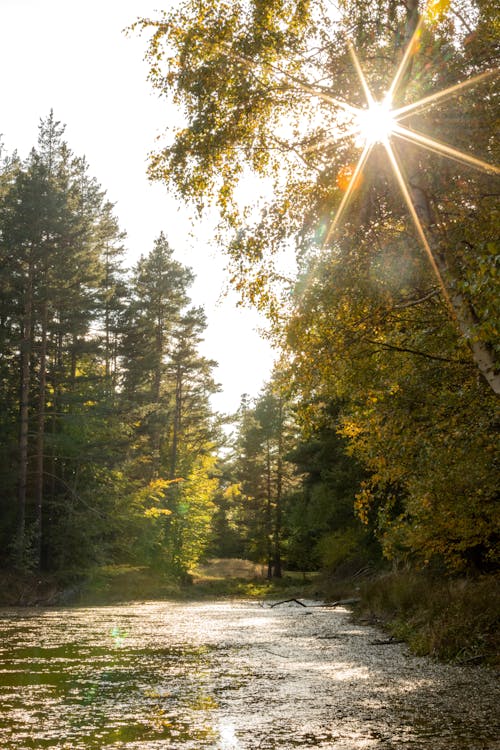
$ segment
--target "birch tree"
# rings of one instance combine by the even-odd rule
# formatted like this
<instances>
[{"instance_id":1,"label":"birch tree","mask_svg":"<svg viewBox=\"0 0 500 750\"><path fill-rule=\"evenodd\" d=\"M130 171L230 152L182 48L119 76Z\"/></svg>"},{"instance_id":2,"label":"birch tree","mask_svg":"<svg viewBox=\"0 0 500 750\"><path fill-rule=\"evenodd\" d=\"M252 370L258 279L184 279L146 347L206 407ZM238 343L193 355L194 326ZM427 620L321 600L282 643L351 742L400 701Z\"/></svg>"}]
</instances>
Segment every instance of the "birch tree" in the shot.
<instances>
[{"instance_id":1,"label":"birch tree","mask_svg":"<svg viewBox=\"0 0 500 750\"><path fill-rule=\"evenodd\" d=\"M289 283L276 259L290 243L296 242L299 261L312 254L337 252L339 240L356 241L354 226L379 233L386 217L395 229L406 224L428 260L427 288L437 287L450 319L467 343L472 360L495 393L500 393L500 380L495 348L499 321L492 321L483 299L491 296L495 278L487 249L472 243L483 259L481 284L465 284L463 265L455 261L461 246L455 230L484 222L498 172L493 141L495 80L490 46L494 10L490 3L407 2L387 0L375 3L347 0L335 7L328 2L210 2L201 7L193 0L172 11L134 25L151 34L147 51L152 85L181 108L185 121L152 156L149 173L201 208L215 200L232 240L223 235L233 279L243 297L267 309L275 319L286 313ZM400 119L391 133L392 164L359 119L368 103L379 102L391 90L393 111L418 101L409 124ZM250 173L273 181L272 198L262 198L260 217L256 218L255 190L251 207L242 205L241 194ZM495 224L481 230L494 243ZM360 151L362 161L372 154L364 170L358 169ZM443 133L451 146L442 148ZM364 121L373 120L374 106ZM451 168L444 157L454 159Z\"/></svg>"}]
</instances>

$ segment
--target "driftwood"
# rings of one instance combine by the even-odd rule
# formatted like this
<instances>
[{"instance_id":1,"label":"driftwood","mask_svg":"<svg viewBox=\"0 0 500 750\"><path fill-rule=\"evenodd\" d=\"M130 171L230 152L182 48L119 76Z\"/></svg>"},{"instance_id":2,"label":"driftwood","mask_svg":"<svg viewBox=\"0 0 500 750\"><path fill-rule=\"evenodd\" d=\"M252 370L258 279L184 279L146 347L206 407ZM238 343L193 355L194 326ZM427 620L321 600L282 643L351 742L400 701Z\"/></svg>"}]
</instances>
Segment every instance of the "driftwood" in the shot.
<instances>
[{"instance_id":1,"label":"driftwood","mask_svg":"<svg viewBox=\"0 0 500 750\"><path fill-rule=\"evenodd\" d=\"M276 602L270 605L271 608L284 604L291 603L295 603L305 608L324 607L330 607L330 608L338 606L351 605L359 603L362 600L359 598L353 598L343 599L328 603L323 603L305 604L301 601L295 598L292 598Z\"/></svg>"},{"instance_id":2,"label":"driftwood","mask_svg":"<svg viewBox=\"0 0 500 750\"><path fill-rule=\"evenodd\" d=\"M270 650L265 648L264 651L274 656L276 656L282 658L293 658L294 655L292 654L281 654Z\"/></svg>"},{"instance_id":3,"label":"driftwood","mask_svg":"<svg viewBox=\"0 0 500 750\"><path fill-rule=\"evenodd\" d=\"M485 659L485 655L483 654L477 654L479 655L472 656L470 657L457 660L457 664L464 665L472 663L478 663Z\"/></svg>"}]
</instances>

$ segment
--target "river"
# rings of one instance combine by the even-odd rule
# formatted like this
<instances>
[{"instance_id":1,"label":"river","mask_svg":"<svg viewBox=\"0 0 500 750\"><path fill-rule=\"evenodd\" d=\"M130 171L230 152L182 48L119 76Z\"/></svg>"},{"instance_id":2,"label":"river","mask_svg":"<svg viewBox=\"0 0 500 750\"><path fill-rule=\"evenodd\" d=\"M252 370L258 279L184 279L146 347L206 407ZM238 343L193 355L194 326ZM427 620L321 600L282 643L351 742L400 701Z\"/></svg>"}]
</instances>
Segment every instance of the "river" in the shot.
<instances>
[{"instance_id":1,"label":"river","mask_svg":"<svg viewBox=\"0 0 500 750\"><path fill-rule=\"evenodd\" d=\"M346 609L291 604L272 607L249 601L189 603L163 601L99 607L0 610L0 747L4 750L59 748L66 750L108 749L153 750L168 748L190 750L291 750L298 747L343 750L493 750L500 748L497 714L500 689L493 670L480 667L445 665L412 656L402 644L389 643L386 636L373 628L353 624Z\"/></svg>"}]
</instances>

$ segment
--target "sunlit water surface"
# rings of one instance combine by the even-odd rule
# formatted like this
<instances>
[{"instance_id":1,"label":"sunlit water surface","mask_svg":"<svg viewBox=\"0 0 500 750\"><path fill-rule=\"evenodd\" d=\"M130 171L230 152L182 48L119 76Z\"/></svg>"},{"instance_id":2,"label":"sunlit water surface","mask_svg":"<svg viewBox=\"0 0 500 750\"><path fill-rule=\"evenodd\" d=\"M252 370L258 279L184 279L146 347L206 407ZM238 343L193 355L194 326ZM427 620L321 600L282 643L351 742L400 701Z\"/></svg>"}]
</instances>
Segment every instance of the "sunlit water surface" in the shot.
<instances>
[{"instance_id":1,"label":"sunlit water surface","mask_svg":"<svg viewBox=\"0 0 500 750\"><path fill-rule=\"evenodd\" d=\"M493 671L480 668L445 666L411 656L403 646L386 643L387 638L371 628L351 625L346 610L291 605L272 608L251 602L180 603L149 602L122 606L64 609L0 610L0 749L7 750L34 748L158 750L162 748L241 750L315 748L342 750L494 750L500 748L497 715L499 689Z\"/></svg>"}]
</instances>

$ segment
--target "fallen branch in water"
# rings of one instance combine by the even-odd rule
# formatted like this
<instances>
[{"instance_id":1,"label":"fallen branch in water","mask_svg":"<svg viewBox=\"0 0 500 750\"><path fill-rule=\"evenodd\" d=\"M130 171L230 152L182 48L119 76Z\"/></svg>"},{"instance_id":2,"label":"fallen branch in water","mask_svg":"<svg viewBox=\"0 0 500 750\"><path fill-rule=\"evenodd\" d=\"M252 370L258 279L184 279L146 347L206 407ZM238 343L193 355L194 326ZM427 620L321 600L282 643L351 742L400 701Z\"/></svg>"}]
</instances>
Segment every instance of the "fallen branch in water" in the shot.
<instances>
[{"instance_id":1,"label":"fallen branch in water","mask_svg":"<svg viewBox=\"0 0 500 750\"><path fill-rule=\"evenodd\" d=\"M362 600L359 598L349 598L347 599L343 599L339 600L329 603L325 603L318 606L328 607L332 607L348 605L357 604Z\"/></svg>"},{"instance_id":2,"label":"fallen branch in water","mask_svg":"<svg viewBox=\"0 0 500 750\"><path fill-rule=\"evenodd\" d=\"M280 605L293 602L298 604L303 607L307 607L308 606L296 598L292 598L286 600L280 601L270 605L272 609L273 608Z\"/></svg>"},{"instance_id":3,"label":"fallen branch in water","mask_svg":"<svg viewBox=\"0 0 500 750\"><path fill-rule=\"evenodd\" d=\"M484 660L486 655L482 654L477 655L466 658L460 659L458 659L456 663L462 665L473 663L478 663Z\"/></svg>"},{"instance_id":4,"label":"fallen branch in water","mask_svg":"<svg viewBox=\"0 0 500 750\"><path fill-rule=\"evenodd\" d=\"M274 656L276 656L282 658L292 658L293 655L280 654L265 648L264 651Z\"/></svg>"}]
</instances>

